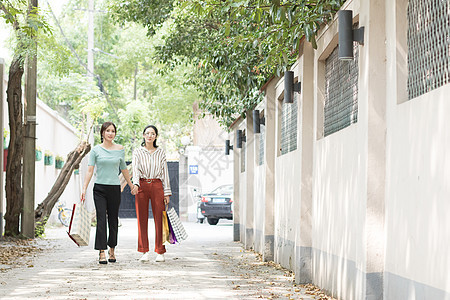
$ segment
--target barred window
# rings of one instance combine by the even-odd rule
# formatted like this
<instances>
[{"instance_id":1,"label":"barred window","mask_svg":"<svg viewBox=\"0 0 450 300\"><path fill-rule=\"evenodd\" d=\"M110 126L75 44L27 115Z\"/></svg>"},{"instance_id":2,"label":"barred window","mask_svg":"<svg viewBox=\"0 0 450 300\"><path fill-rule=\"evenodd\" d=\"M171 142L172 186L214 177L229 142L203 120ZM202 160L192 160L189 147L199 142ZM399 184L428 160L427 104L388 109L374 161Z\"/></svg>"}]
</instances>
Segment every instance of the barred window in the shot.
<instances>
[{"instance_id":1,"label":"barred window","mask_svg":"<svg viewBox=\"0 0 450 300\"><path fill-rule=\"evenodd\" d=\"M241 169L241 173L245 172L246 158L246 142L243 142L242 144L242 148L240 150L240 155ZM243 131L243 136L245 136L245 131Z\"/></svg>"},{"instance_id":2,"label":"barred window","mask_svg":"<svg viewBox=\"0 0 450 300\"><path fill-rule=\"evenodd\" d=\"M260 134L258 134L259 141L258 146L259 144L258 159L257 164L260 166L264 164L264 154L265 136L265 127L262 123L260 126Z\"/></svg>"},{"instance_id":3,"label":"barred window","mask_svg":"<svg viewBox=\"0 0 450 300\"><path fill-rule=\"evenodd\" d=\"M408 75L407 84L408 98L412 99L444 85L450 82L449 76L450 62L450 2L447 0L410 0L408 4L407 14L408 26L407 38L408 56Z\"/></svg>"},{"instance_id":4,"label":"barred window","mask_svg":"<svg viewBox=\"0 0 450 300\"><path fill-rule=\"evenodd\" d=\"M359 73L358 68L359 48L357 43L353 43L354 60L348 61L343 61L338 59L338 47L335 48L325 62L325 95L324 118L324 135L326 136L336 132L357 122L358 106L358 79Z\"/></svg>"},{"instance_id":5,"label":"barred window","mask_svg":"<svg viewBox=\"0 0 450 300\"><path fill-rule=\"evenodd\" d=\"M281 122L281 155L288 153L297 149L297 101L298 103L297 97L297 93L294 93L293 103L283 103L282 107Z\"/></svg>"}]
</instances>

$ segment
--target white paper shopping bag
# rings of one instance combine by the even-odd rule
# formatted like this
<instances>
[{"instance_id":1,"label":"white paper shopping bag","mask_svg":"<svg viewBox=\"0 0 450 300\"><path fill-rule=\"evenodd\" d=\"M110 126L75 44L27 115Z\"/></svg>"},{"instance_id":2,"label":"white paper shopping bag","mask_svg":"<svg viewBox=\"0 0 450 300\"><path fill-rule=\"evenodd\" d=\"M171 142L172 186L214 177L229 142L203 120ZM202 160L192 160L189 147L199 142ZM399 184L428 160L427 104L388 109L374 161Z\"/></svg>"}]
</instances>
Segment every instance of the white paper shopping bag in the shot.
<instances>
[{"instance_id":1,"label":"white paper shopping bag","mask_svg":"<svg viewBox=\"0 0 450 300\"><path fill-rule=\"evenodd\" d=\"M87 246L89 243L90 234L91 226L91 221L87 210L84 204L78 203L73 205L73 211L69 227L68 236L79 246Z\"/></svg>"}]
</instances>

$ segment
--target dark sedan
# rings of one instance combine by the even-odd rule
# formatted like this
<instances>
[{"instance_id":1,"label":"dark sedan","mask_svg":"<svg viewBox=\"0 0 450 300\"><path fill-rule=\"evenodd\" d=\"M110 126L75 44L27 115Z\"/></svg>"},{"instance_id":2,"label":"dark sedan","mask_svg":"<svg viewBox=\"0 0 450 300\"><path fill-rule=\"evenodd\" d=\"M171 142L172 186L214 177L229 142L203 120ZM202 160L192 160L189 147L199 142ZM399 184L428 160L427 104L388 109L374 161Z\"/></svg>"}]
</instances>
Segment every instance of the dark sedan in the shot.
<instances>
[{"instance_id":1,"label":"dark sedan","mask_svg":"<svg viewBox=\"0 0 450 300\"><path fill-rule=\"evenodd\" d=\"M221 218L231 220L233 217L233 202L232 198L233 190L233 185L223 185L218 187L209 193L206 194L202 194L200 207L202 215L206 217L209 224L212 225L216 225Z\"/></svg>"}]
</instances>

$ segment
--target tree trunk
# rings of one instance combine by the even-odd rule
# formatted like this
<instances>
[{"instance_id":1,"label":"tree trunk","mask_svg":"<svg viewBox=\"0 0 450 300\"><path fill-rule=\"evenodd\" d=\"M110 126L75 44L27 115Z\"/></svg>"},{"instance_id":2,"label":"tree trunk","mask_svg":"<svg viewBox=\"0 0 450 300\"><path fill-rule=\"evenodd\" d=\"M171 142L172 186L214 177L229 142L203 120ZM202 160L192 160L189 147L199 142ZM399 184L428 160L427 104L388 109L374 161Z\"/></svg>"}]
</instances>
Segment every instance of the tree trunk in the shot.
<instances>
[{"instance_id":1,"label":"tree trunk","mask_svg":"<svg viewBox=\"0 0 450 300\"><path fill-rule=\"evenodd\" d=\"M83 141L76 147L77 148L68 154L67 160L63 167L52 188L43 202L39 204L35 211L35 223L41 226L45 226L48 219L55 204L65 189L73 173L74 169L78 169L81 161L91 149L91 145L85 141Z\"/></svg>"},{"instance_id":2,"label":"tree trunk","mask_svg":"<svg viewBox=\"0 0 450 300\"><path fill-rule=\"evenodd\" d=\"M23 147L24 140L23 137L23 115L22 92L21 82L24 71L20 56L15 56L11 64L9 71L9 78L7 92L7 98L9 115L10 141L8 149L8 156L6 170L6 185L5 185L7 204L5 216L5 236L14 236L19 234L19 217L23 207L22 169Z\"/></svg>"}]
</instances>

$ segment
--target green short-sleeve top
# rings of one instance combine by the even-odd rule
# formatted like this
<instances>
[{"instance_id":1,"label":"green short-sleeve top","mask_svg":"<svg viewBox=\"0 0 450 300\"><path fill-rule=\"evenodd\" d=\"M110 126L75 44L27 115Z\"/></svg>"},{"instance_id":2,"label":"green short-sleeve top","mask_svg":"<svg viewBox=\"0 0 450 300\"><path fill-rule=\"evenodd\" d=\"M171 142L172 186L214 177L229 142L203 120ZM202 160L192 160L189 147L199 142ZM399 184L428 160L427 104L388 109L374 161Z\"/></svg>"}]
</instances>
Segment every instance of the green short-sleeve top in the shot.
<instances>
[{"instance_id":1,"label":"green short-sleeve top","mask_svg":"<svg viewBox=\"0 0 450 300\"><path fill-rule=\"evenodd\" d=\"M120 185L119 175L120 171L126 169L126 166L124 158L124 150L109 150L104 148L100 145L96 145L92 150L89 157L88 166L97 166L95 183L99 184L112 185Z\"/></svg>"}]
</instances>

